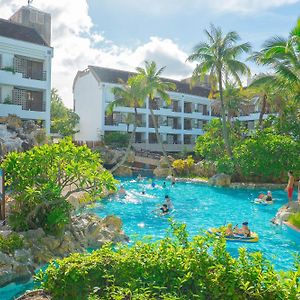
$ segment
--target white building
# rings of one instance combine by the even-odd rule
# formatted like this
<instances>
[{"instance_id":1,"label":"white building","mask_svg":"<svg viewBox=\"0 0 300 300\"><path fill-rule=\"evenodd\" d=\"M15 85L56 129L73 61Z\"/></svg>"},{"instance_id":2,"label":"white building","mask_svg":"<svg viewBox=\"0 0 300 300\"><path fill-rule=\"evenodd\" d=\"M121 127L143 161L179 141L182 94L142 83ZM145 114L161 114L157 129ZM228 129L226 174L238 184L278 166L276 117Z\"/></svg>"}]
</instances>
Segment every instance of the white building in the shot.
<instances>
[{"instance_id":1,"label":"white building","mask_svg":"<svg viewBox=\"0 0 300 300\"><path fill-rule=\"evenodd\" d=\"M80 117L79 131L75 136L75 140L81 142L96 142L102 140L105 133L112 132L124 132L131 131L133 126L128 126L128 114L133 114L133 108L125 107L115 107L113 115L106 115L106 106L114 99L111 89L116 86L121 86L120 81L125 82L135 73L107 68L93 66L89 66L83 71L79 71L76 76L73 84L74 106L74 110ZM173 152L185 149L192 150L195 144L196 136L203 135L203 126L213 118L218 117L212 114L212 106L214 102L208 99L209 91L209 87L205 84L201 86L190 87L187 79L181 81L177 81L170 79L162 79L175 83L177 87L176 91L169 92L172 103L168 106L160 99L158 99L158 106L153 108L159 127L159 131L167 151ZM153 105L148 100L143 108L138 108L138 128L137 126L134 148L152 151L161 151L161 147L157 144L155 132L150 114L149 105ZM236 118L245 123L246 127L251 130L259 118L259 108L258 99L254 98L249 104L249 113L246 115L241 114Z\"/></svg>"},{"instance_id":2,"label":"white building","mask_svg":"<svg viewBox=\"0 0 300 300\"><path fill-rule=\"evenodd\" d=\"M126 123L127 115L133 113L133 109L128 107L119 107L115 108L114 113L110 116L106 114L106 106L115 98L111 91L112 87L119 86L120 78L124 83L133 73L101 67L89 66L86 70L78 72L74 80L73 88L74 100L74 110L80 117L80 130L74 138L78 141L89 142L101 140L105 133L115 131L122 132L126 132L128 127ZM160 99L158 99L159 107L153 107L163 142L167 151L180 151L185 148L192 149L196 140L197 136L203 134L203 127L211 118L211 102L207 97L209 93L208 88L198 86L191 89L189 84L180 81L168 80L176 84L177 90L173 92L168 92L173 102L168 106ZM136 131L135 144L136 149L143 149L153 151L160 151L160 147L156 142L155 130L151 119L149 107L152 103L147 102L144 107L138 109L138 127ZM132 131L132 124L128 129Z\"/></svg>"},{"instance_id":3,"label":"white building","mask_svg":"<svg viewBox=\"0 0 300 300\"><path fill-rule=\"evenodd\" d=\"M51 32L51 16L30 6L24 6L17 11L9 20L0 19L0 117L4 117L10 114L16 115L25 120L42 120L48 134L50 131L50 109L51 87L51 60L53 56L53 50L50 46Z\"/></svg>"}]
</instances>

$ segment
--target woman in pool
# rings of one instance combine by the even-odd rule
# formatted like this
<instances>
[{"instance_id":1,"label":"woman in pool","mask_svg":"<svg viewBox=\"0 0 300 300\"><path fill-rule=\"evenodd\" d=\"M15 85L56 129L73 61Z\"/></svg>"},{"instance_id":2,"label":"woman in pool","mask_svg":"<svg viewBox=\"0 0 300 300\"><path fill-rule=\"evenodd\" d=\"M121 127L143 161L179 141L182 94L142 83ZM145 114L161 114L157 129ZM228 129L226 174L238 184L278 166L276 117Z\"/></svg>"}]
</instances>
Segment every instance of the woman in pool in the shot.
<instances>
[{"instance_id":1,"label":"woman in pool","mask_svg":"<svg viewBox=\"0 0 300 300\"><path fill-rule=\"evenodd\" d=\"M152 211L152 212L156 213L160 211L162 212L158 213L158 214L162 216L168 214L169 212L169 210L167 204L163 204L162 207L159 208Z\"/></svg>"},{"instance_id":2,"label":"woman in pool","mask_svg":"<svg viewBox=\"0 0 300 300\"><path fill-rule=\"evenodd\" d=\"M172 202L169 196L167 194L165 197L165 203L163 204L166 204L169 210L175 209L174 208L174 207Z\"/></svg>"},{"instance_id":3,"label":"woman in pool","mask_svg":"<svg viewBox=\"0 0 300 300\"><path fill-rule=\"evenodd\" d=\"M125 190L123 185L121 185L121 186L118 193L120 194L118 195L125 195L126 194L126 190Z\"/></svg>"},{"instance_id":4,"label":"woman in pool","mask_svg":"<svg viewBox=\"0 0 300 300\"><path fill-rule=\"evenodd\" d=\"M243 222L242 224L242 228L240 229L236 228L235 233L242 235L246 236L244 237L249 237L251 236L251 232L248 226L248 222Z\"/></svg>"}]
</instances>

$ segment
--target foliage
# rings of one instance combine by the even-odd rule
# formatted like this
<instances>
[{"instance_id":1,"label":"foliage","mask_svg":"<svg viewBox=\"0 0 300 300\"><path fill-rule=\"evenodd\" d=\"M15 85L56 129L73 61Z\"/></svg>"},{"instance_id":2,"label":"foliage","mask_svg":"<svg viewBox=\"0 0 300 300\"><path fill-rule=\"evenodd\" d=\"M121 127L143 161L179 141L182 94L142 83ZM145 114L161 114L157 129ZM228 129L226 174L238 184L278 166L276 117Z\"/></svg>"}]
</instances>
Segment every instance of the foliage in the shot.
<instances>
[{"instance_id":1,"label":"foliage","mask_svg":"<svg viewBox=\"0 0 300 300\"><path fill-rule=\"evenodd\" d=\"M70 109L65 106L61 98L58 94L58 93L57 89L52 89L51 92L51 133L58 133L62 135L63 136L70 136L76 133L77 132L76 127L79 123L79 116L74 112Z\"/></svg>"},{"instance_id":2,"label":"foliage","mask_svg":"<svg viewBox=\"0 0 300 300\"><path fill-rule=\"evenodd\" d=\"M295 226L300 229L300 212L293 214L289 217L288 221Z\"/></svg>"},{"instance_id":3,"label":"foliage","mask_svg":"<svg viewBox=\"0 0 300 300\"><path fill-rule=\"evenodd\" d=\"M150 113L151 117L155 130L157 140L161 147L164 157L170 168L171 168L170 162L159 132L158 130L158 126L151 104L157 104L157 97L159 97L168 105L172 102L168 92L176 89L176 84L161 79L161 75L165 68L164 67L157 69L157 64L153 61L150 62L146 61L145 64L145 68L140 67L136 68L138 75L144 82L145 87L145 91L148 97L150 109Z\"/></svg>"},{"instance_id":4,"label":"foliage","mask_svg":"<svg viewBox=\"0 0 300 300\"><path fill-rule=\"evenodd\" d=\"M224 145L229 156L232 157L232 151L230 138L226 120L226 115L223 91L223 87L228 81L229 76L231 76L241 88L242 84L240 77L244 75L249 76L250 72L249 68L242 62L237 59L241 56L241 54L249 52L251 48L249 43L238 44L239 40L241 39L237 32L233 31L226 33L228 34L223 35L222 29L211 24L210 29L203 30L207 38L207 42L201 42L194 47L194 52L188 57L188 61L194 62L195 61L198 63L193 73L193 79L196 81L208 75L212 88L212 92L219 91L220 95L222 127L222 132L224 141Z\"/></svg>"},{"instance_id":5,"label":"foliage","mask_svg":"<svg viewBox=\"0 0 300 300\"><path fill-rule=\"evenodd\" d=\"M115 189L115 180L109 172L103 169L99 156L85 146L78 147L73 144L70 139L63 139L60 143L35 147L26 152L20 153L12 152L8 154L0 166L6 171L6 184L12 191L16 203L11 209L9 222L15 230L23 230L41 227L48 232L55 233L59 233L69 221L70 209L67 199L72 193L84 191L89 193L95 197L100 195L103 190L110 190Z\"/></svg>"},{"instance_id":6,"label":"foliage","mask_svg":"<svg viewBox=\"0 0 300 300\"><path fill-rule=\"evenodd\" d=\"M104 141L106 145L109 145L114 147L118 147L122 148L127 147L129 142L130 136L128 133L116 132L106 132L104 136Z\"/></svg>"},{"instance_id":7,"label":"foliage","mask_svg":"<svg viewBox=\"0 0 300 300\"><path fill-rule=\"evenodd\" d=\"M292 170L297 173L300 169L300 161L299 157L300 149L300 142L293 140L290 136L277 134L271 129L266 129L262 130L256 130L255 134L249 138L248 138L239 146L234 149L234 156L240 167L243 176L254 178L260 177L261 180L276 181L282 178L285 179L287 170Z\"/></svg>"},{"instance_id":8,"label":"foliage","mask_svg":"<svg viewBox=\"0 0 300 300\"><path fill-rule=\"evenodd\" d=\"M23 238L21 237L16 233L12 233L5 237L4 236L0 234L0 251L5 253L8 254L13 254L15 250L19 249L23 247Z\"/></svg>"},{"instance_id":9,"label":"foliage","mask_svg":"<svg viewBox=\"0 0 300 300\"><path fill-rule=\"evenodd\" d=\"M269 126L261 130L257 128L254 133L247 132L239 122L235 122L230 133L233 147L233 159L229 158L224 148L221 129L221 122L216 119L206 126L206 133L198 138L196 142L195 151L206 159L216 162L218 172L223 172L231 175L234 174L238 180L253 181L265 181L276 182L285 177L287 169L291 169L298 173L300 166L299 154L300 150L300 141L295 139L293 135L287 134L290 132L285 132L283 128L279 131L276 126L279 127L278 120L274 117L269 122ZM238 166L238 173L235 167Z\"/></svg>"},{"instance_id":10,"label":"foliage","mask_svg":"<svg viewBox=\"0 0 300 300\"><path fill-rule=\"evenodd\" d=\"M176 171L179 175L184 175L191 174L191 173L193 170L195 162L192 156L190 155L185 159L180 159L173 161L172 166Z\"/></svg>"},{"instance_id":11,"label":"foliage","mask_svg":"<svg viewBox=\"0 0 300 300\"><path fill-rule=\"evenodd\" d=\"M154 242L145 242L139 241L132 245L120 245L115 249L109 244L89 254L73 254L67 258L54 261L50 263L46 270L39 272L36 277L44 289L52 295L53 299L137 299L179 299L183 300L200 299L222 299L227 300L252 299L298 299L300 292L298 281L300 274L299 262L296 263L295 269L288 272L277 273L274 268L263 256L260 252L248 253L245 248L240 248L238 257L234 258L227 252L225 238L217 238L208 233L189 239L184 224L172 223L173 234Z\"/></svg>"}]
</instances>

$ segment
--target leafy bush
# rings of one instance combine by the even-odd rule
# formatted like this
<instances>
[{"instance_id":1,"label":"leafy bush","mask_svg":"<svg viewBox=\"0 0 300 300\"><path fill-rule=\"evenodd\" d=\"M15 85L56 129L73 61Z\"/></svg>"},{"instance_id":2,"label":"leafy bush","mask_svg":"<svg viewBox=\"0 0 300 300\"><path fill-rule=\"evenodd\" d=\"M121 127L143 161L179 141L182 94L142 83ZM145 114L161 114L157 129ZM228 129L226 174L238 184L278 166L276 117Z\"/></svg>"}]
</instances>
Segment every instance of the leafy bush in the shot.
<instances>
[{"instance_id":1,"label":"leafy bush","mask_svg":"<svg viewBox=\"0 0 300 300\"><path fill-rule=\"evenodd\" d=\"M104 137L104 141L106 145L110 145L111 146L124 148L127 147L129 142L130 136L128 133L114 132L108 132L110 133L105 133Z\"/></svg>"},{"instance_id":2,"label":"leafy bush","mask_svg":"<svg viewBox=\"0 0 300 300\"><path fill-rule=\"evenodd\" d=\"M289 217L288 221L295 226L300 229L300 212L293 214Z\"/></svg>"},{"instance_id":3,"label":"leafy bush","mask_svg":"<svg viewBox=\"0 0 300 300\"><path fill-rule=\"evenodd\" d=\"M269 262L264 259L261 253L248 253L244 248L240 248L238 258L234 258L226 251L226 244L225 239L206 234L189 239L184 225L172 223L174 236L169 235L164 239L154 242L138 242L131 246L121 245L115 249L109 244L90 254L73 254L67 258L51 262L46 270L42 271L36 276L36 280L41 283L43 288L52 295L53 299L140 299L179 299L183 300L200 299L234 299L238 300L251 299L298 299L300 292L298 281L300 273L299 263L297 263L296 269L288 272L277 273Z\"/></svg>"},{"instance_id":4,"label":"leafy bush","mask_svg":"<svg viewBox=\"0 0 300 300\"><path fill-rule=\"evenodd\" d=\"M222 134L221 121L217 120L212 120L211 124L207 125L205 134L198 137L195 148L195 151L207 160L215 161L217 166L217 171L226 173L232 175L237 179L246 181L275 182L286 180L286 174L287 170L294 170L296 178L300 169L300 161L299 157L300 149L300 141L296 139L292 130L290 134L279 132L277 127L272 125L274 121L270 120L269 127L262 130L256 129L254 133L250 133L244 130L240 122L235 122L231 128L230 135L232 143L233 155L233 159L229 158L225 150Z\"/></svg>"},{"instance_id":5,"label":"leafy bush","mask_svg":"<svg viewBox=\"0 0 300 300\"><path fill-rule=\"evenodd\" d=\"M6 172L6 183L10 188L17 203L11 209L9 220L10 225L16 230L21 230L34 229L41 226L46 232L57 234L63 231L65 225L69 222L71 207L66 199L75 192L85 191L93 197L98 197L104 190L114 190L116 182L111 174L102 167L99 155L93 152L85 146L78 147L73 144L70 139L63 139L60 143L35 147L26 152L20 153L13 152L8 154L1 165Z\"/></svg>"},{"instance_id":6,"label":"leafy bush","mask_svg":"<svg viewBox=\"0 0 300 300\"><path fill-rule=\"evenodd\" d=\"M239 146L234 149L234 156L240 167L242 175L253 180L256 178L261 181L279 181L282 177L285 181L287 171L292 170L296 172L300 170L300 161L299 157L300 149L300 142L293 140L290 136L277 134L272 131L272 129L266 129L262 130L257 130L254 136L247 139Z\"/></svg>"},{"instance_id":7,"label":"leafy bush","mask_svg":"<svg viewBox=\"0 0 300 300\"><path fill-rule=\"evenodd\" d=\"M12 233L6 237L0 235L0 251L5 253L8 254L13 254L15 250L19 249L23 247L23 240L19 235L15 233Z\"/></svg>"},{"instance_id":8,"label":"leafy bush","mask_svg":"<svg viewBox=\"0 0 300 300\"><path fill-rule=\"evenodd\" d=\"M190 155L185 160L181 159L175 160L172 164L172 166L176 171L179 175L184 175L191 174L193 170L195 162L192 156Z\"/></svg>"}]
</instances>

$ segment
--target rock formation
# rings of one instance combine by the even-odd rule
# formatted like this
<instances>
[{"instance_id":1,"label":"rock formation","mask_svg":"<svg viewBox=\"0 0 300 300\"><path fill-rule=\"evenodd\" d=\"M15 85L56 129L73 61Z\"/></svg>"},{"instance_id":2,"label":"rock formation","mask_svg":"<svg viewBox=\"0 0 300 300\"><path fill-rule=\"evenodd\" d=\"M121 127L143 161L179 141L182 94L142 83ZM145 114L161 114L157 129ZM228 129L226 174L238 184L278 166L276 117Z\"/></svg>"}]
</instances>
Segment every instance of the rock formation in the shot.
<instances>
[{"instance_id":1,"label":"rock formation","mask_svg":"<svg viewBox=\"0 0 300 300\"><path fill-rule=\"evenodd\" d=\"M229 186L231 182L231 178L230 175L224 174L225 173L220 173L215 175L208 180L208 184L210 185L217 186Z\"/></svg>"},{"instance_id":2,"label":"rock formation","mask_svg":"<svg viewBox=\"0 0 300 300\"><path fill-rule=\"evenodd\" d=\"M24 240L24 247L17 250L11 255L0 252L0 286L3 286L11 282L26 281L32 276L35 270L53 258L59 258L67 256L72 252L85 252L87 248L98 248L108 242L118 243L121 242L128 242L128 238L122 230L122 221L118 218L114 216L109 216L103 219L101 219L94 215L88 214L80 214L82 215L72 217L72 222L66 229L63 235L59 237L48 235L41 229L27 231L18 233ZM0 234L6 236L12 232L8 227L0 229Z\"/></svg>"}]
</instances>

